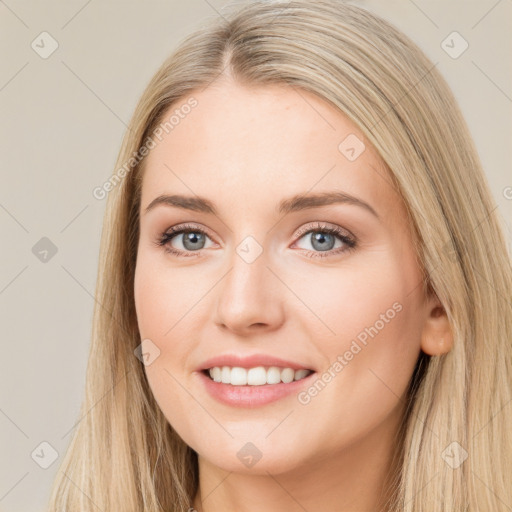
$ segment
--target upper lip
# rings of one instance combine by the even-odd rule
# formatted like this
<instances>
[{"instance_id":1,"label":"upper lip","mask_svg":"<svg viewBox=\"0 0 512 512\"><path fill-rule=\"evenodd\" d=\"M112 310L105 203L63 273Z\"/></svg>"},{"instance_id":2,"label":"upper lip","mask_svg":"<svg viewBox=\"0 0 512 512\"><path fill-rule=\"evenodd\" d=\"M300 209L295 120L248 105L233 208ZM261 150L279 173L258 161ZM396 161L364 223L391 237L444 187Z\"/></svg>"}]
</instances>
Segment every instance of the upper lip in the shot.
<instances>
[{"instance_id":1,"label":"upper lip","mask_svg":"<svg viewBox=\"0 0 512 512\"><path fill-rule=\"evenodd\" d=\"M311 370L313 369L306 365L268 355L264 354L254 354L246 356L231 354L225 354L211 358L204 362L203 362L198 371L202 371L216 367L226 366L231 367L252 368L260 366L268 367L275 366L273 367L291 368L295 370L306 369Z\"/></svg>"}]
</instances>

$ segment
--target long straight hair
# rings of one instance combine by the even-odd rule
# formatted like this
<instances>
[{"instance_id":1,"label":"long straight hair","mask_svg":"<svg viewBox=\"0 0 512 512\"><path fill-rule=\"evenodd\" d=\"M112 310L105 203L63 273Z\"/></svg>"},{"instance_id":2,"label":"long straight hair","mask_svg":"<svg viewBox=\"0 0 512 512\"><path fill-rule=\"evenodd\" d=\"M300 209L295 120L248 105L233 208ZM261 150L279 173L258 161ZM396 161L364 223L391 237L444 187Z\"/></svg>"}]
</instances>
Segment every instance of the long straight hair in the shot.
<instances>
[{"instance_id":1,"label":"long straight hair","mask_svg":"<svg viewBox=\"0 0 512 512\"><path fill-rule=\"evenodd\" d=\"M338 108L358 127L380 154L403 201L414 233L414 243L426 293L435 293L446 311L454 336L454 348L444 356L421 357L411 381L411 391L400 442L399 466L389 507L390 512L503 511L512 508L511 462L512 390L512 315L511 308L512 268L500 222L473 141L452 93L435 66L413 42L391 24L363 8L337 0L239 1L228 17L209 20L187 37L157 71L140 99L126 132L109 188L102 233L91 344L81 415L53 486L48 511L187 512L198 488L197 454L184 443L164 417L152 394L141 362L134 354L140 340L134 303L134 275L137 253L141 181L145 160L134 157L148 143L171 106L184 104L187 98L226 75L245 86L285 85L308 91Z\"/></svg>"}]
</instances>

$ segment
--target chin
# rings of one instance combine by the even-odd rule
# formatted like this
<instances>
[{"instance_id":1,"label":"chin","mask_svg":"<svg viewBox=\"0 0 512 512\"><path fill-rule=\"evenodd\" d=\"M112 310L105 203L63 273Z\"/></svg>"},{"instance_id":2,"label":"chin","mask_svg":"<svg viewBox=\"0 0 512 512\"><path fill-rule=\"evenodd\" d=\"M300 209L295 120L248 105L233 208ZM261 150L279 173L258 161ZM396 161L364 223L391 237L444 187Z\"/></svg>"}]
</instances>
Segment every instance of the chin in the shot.
<instances>
[{"instance_id":1,"label":"chin","mask_svg":"<svg viewBox=\"0 0 512 512\"><path fill-rule=\"evenodd\" d=\"M293 454L290 453L272 450L272 453L266 453L264 449L258 452L247 444L233 452L219 451L203 453L197 452L200 458L207 460L209 464L213 465L223 470L240 474L261 475L268 476L268 474L277 475L291 471L306 463L293 458Z\"/></svg>"}]
</instances>

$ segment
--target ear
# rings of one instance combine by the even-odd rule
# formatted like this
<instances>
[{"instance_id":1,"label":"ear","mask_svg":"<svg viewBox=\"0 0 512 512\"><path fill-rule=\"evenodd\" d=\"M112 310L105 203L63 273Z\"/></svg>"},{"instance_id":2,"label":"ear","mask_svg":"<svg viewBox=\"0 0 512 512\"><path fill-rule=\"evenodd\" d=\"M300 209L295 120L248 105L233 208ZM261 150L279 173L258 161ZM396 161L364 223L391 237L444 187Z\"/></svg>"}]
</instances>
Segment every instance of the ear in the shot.
<instances>
[{"instance_id":1,"label":"ear","mask_svg":"<svg viewBox=\"0 0 512 512\"><path fill-rule=\"evenodd\" d=\"M443 307L435 295L429 302L427 312L427 317L424 324L421 337L421 347L422 351L429 355L435 356L447 353L453 348L453 333L446 313Z\"/></svg>"}]
</instances>

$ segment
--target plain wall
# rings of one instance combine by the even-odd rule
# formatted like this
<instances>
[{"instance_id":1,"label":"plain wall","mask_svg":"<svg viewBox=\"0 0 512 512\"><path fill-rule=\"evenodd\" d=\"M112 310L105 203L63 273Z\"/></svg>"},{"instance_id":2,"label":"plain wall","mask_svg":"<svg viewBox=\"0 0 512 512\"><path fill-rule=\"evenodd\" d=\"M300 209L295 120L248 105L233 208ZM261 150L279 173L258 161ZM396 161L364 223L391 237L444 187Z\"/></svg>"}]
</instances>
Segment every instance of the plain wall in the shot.
<instances>
[{"instance_id":1,"label":"plain wall","mask_svg":"<svg viewBox=\"0 0 512 512\"><path fill-rule=\"evenodd\" d=\"M111 174L126 125L141 94L154 72L183 38L206 17L219 16L224 0L154 1L76 0L70 1L7 0L0 3L0 43L3 48L0 75L2 185L0 192L1 259L0 264L0 307L3 330L2 340L0 414L0 511L31 512L44 510L60 459L44 470L31 456L43 463L50 453L45 440L62 456L69 444L83 395L96 280L100 234L105 202L94 198L91 191L106 181ZM504 221L509 248L512 240L512 188L511 155L512 132L511 43L512 2L508 0L454 1L401 0L358 2L392 21L424 50L452 86L472 133L500 214ZM470 44L467 50L455 60L440 45L455 30ZM34 40L39 52L50 50L50 40L38 37L45 30L59 43L56 51L45 59L30 46ZM34 254L45 249L49 250L46 263Z\"/></svg>"}]
</instances>

